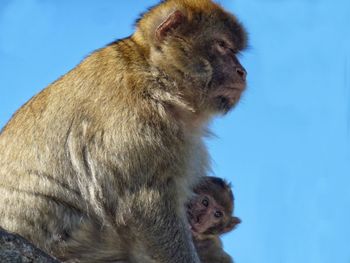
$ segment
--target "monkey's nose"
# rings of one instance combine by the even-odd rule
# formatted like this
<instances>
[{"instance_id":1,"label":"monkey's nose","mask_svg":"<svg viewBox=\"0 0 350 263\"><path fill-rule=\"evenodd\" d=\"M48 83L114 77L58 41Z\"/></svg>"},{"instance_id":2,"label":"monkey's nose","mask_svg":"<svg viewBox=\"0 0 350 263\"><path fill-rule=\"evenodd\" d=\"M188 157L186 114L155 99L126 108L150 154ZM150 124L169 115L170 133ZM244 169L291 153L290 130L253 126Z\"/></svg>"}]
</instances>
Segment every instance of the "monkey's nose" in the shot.
<instances>
[{"instance_id":1,"label":"monkey's nose","mask_svg":"<svg viewBox=\"0 0 350 263\"><path fill-rule=\"evenodd\" d=\"M247 72L244 68L240 67L237 67L236 70L236 72L242 79L244 81L246 80Z\"/></svg>"}]
</instances>

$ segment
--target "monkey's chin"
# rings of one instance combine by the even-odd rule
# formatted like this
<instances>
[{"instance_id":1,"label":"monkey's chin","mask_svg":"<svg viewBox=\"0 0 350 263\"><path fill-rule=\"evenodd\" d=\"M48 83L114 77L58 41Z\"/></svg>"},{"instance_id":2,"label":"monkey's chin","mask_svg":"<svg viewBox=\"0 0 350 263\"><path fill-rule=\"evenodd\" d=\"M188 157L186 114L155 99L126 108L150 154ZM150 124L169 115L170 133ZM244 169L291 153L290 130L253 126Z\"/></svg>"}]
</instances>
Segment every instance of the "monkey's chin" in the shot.
<instances>
[{"instance_id":1,"label":"monkey's chin","mask_svg":"<svg viewBox=\"0 0 350 263\"><path fill-rule=\"evenodd\" d=\"M244 87L236 88L228 87L224 87L226 88L219 88L214 96L214 106L215 110L219 113L226 114L236 106L240 99L241 95L244 91Z\"/></svg>"},{"instance_id":2,"label":"monkey's chin","mask_svg":"<svg viewBox=\"0 0 350 263\"><path fill-rule=\"evenodd\" d=\"M220 96L216 98L216 100L215 107L218 112L225 115L226 114L235 107L235 106L239 100L239 96L238 98L229 97L225 96Z\"/></svg>"}]
</instances>

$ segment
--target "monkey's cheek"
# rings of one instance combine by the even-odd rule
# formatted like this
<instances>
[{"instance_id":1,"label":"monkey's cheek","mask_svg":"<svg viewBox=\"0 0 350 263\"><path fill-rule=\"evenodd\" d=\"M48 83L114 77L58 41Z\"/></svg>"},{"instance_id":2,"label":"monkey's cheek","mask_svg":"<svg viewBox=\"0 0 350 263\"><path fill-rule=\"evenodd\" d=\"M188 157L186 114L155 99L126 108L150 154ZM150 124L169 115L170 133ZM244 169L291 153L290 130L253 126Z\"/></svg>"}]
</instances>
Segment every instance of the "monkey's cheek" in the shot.
<instances>
[{"instance_id":1,"label":"monkey's cheek","mask_svg":"<svg viewBox=\"0 0 350 263\"><path fill-rule=\"evenodd\" d=\"M193 235L198 235L199 233L198 229L193 225L195 224L190 224L190 231L192 234Z\"/></svg>"},{"instance_id":2,"label":"monkey's cheek","mask_svg":"<svg viewBox=\"0 0 350 263\"><path fill-rule=\"evenodd\" d=\"M197 221L193 215L189 220L188 222L190 223L188 224L191 232L194 233L198 233L199 231L198 227L201 226L198 223L198 218Z\"/></svg>"}]
</instances>

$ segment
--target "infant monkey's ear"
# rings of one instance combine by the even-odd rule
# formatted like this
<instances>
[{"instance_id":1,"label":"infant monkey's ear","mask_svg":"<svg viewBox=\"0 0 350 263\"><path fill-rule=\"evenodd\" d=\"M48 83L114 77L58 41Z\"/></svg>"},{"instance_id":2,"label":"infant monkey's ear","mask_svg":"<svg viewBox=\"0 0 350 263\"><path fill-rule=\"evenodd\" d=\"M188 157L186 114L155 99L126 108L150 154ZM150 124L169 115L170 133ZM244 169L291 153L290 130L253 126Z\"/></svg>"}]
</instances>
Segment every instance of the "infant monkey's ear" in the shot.
<instances>
[{"instance_id":1,"label":"infant monkey's ear","mask_svg":"<svg viewBox=\"0 0 350 263\"><path fill-rule=\"evenodd\" d=\"M240 218L232 216L229 221L227 225L224 228L222 233L224 234L225 233L229 232L233 230L242 222Z\"/></svg>"}]
</instances>

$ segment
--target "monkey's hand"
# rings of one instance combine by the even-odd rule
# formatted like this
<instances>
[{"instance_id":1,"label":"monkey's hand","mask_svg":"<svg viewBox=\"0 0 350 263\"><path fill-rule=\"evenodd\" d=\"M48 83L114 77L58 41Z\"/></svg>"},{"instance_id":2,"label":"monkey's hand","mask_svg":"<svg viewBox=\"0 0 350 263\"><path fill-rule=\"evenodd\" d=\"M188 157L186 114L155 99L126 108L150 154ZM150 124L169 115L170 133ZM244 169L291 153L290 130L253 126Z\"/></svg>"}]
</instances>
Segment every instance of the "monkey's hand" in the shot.
<instances>
[{"instance_id":1,"label":"monkey's hand","mask_svg":"<svg viewBox=\"0 0 350 263\"><path fill-rule=\"evenodd\" d=\"M154 191L143 192L142 194L143 198L137 198L140 200L147 200L146 202L139 202L133 210L135 213L134 215L135 225L140 236L145 238L147 240L140 240L141 243L145 244L145 251L149 251L149 255L155 262L164 263L200 263L200 262L195 249L188 226L187 220L179 215L179 208L177 205L171 190L154 193Z\"/></svg>"}]
</instances>

